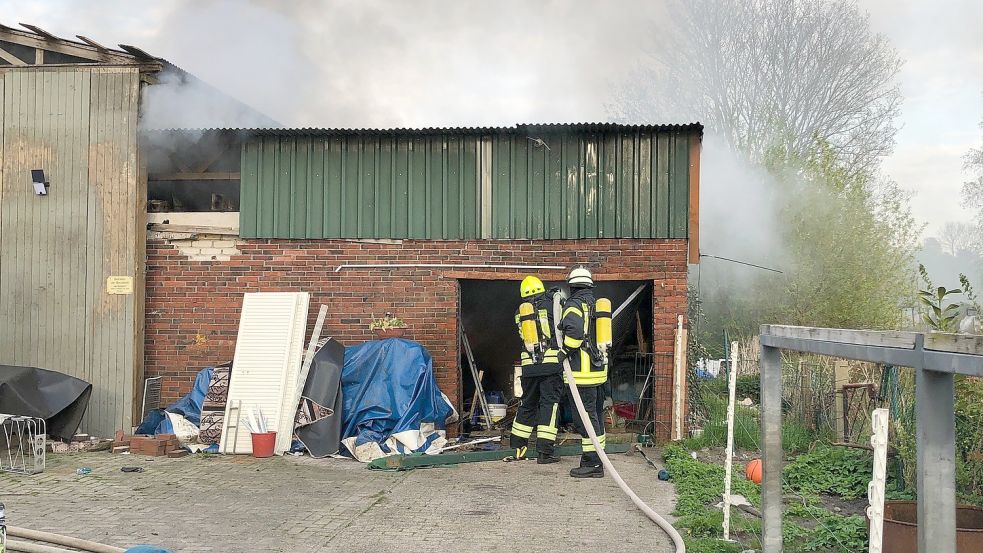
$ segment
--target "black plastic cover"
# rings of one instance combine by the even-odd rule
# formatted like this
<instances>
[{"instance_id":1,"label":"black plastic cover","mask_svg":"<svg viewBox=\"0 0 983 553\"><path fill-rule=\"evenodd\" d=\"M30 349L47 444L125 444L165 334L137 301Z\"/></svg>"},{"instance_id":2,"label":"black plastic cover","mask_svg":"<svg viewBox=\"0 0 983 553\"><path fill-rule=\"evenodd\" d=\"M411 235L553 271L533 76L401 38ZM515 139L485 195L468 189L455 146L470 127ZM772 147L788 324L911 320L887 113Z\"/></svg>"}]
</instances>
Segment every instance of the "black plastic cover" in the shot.
<instances>
[{"instance_id":1,"label":"black plastic cover","mask_svg":"<svg viewBox=\"0 0 983 553\"><path fill-rule=\"evenodd\" d=\"M45 419L48 435L68 440L75 434L87 407L92 388L92 385L80 379L54 371L32 367L0 365L0 413L35 417Z\"/></svg>"}]
</instances>

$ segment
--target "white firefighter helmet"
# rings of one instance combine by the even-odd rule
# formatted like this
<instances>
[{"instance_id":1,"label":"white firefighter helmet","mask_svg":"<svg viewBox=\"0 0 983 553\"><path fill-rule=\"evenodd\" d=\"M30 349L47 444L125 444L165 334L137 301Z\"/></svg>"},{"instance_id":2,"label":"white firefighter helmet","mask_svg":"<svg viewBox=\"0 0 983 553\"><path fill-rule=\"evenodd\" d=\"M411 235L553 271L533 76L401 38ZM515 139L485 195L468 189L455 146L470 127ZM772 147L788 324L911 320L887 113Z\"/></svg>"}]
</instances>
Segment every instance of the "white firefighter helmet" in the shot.
<instances>
[{"instance_id":1,"label":"white firefighter helmet","mask_svg":"<svg viewBox=\"0 0 983 553\"><path fill-rule=\"evenodd\" d=\"M572 286L589 287L593 287L594 284L591 272L585 266L579 266L571 270L567 279L568 284Z\"/></svg>"}]
</instances>

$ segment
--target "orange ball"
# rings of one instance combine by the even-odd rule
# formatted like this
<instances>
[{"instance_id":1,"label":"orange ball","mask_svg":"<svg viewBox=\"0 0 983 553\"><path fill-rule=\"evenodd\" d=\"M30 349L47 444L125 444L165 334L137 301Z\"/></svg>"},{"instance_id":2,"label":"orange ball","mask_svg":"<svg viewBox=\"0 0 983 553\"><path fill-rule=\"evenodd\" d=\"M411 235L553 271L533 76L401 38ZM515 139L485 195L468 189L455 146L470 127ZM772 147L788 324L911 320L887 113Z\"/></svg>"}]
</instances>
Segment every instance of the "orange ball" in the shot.
<instances>
[{"instance_id":1,"label":"orange ball","mask_svg":"<svg viewBox=\"0 0 983 553\"><path fill-rule=\"evenodd\" d=\"M753 459L746 467L745 474L747 479L757 484L761 484L762 478L762 463L761 459Z\"/></svg>"}]
</instances>

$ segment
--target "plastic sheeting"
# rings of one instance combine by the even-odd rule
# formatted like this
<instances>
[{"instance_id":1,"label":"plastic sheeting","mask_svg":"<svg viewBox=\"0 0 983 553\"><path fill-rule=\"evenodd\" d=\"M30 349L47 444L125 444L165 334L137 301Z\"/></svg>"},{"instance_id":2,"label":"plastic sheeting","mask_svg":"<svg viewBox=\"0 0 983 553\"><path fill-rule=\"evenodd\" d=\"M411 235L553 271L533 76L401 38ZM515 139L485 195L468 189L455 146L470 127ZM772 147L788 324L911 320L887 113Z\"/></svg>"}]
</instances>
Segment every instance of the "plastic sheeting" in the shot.
<instances>
[{"instance_id":1,"label":"plastic sheeting","mask_svg":"<svg viewBox=\"0 0 983 553\"><path fill-rule=\"evenodd\" d=\"M0 365L0 413L35 417L45 419L48 435L67 440L72 438L78 428L87 407L92 388L91 384L72 376L49 370L31 367Z\"/></svg>"},{"instance_id":2,"label":"plastic sheeting","mask_svg":"<svg viewBox=\"0 0 983 553\"><path fill-rule=\"evenodd\" d=\"M295 434L312 456L316 458L324 457L338 453L340 446L342 424L343 402L340 386L345 357L345 346L333 339L327 339L319 347L314 355L308 376L301 397L301 407L298 411Z\"/></svg>"},{"instance_id":3,"label":"plastic sheeting","mask_svg":"<svg viewBox=\"0 0 983 553\"><path fill-rule=\"evenodd\" d=\"M137 434L150 434L155 435L160 434L175 433L171 416L178 416L182 417L195 426L199 425L203 402L214 368L206 367L197 374L191 391L187 394L166 408L153 410L146 417L137 430Z\"/></svg>"},{"instance_id":4,"label":"plastic sheeting","mask_svg":"<svg viewBox=\"0 0 983 553\"><path fill-rule=\"evenodd\" d=\"M424 347L413 341L402 339L389 339L369 342L346 349L342 378L343 414L343 444L356 459L365 462L388 455L415 452L437 453L446 443L445 432L446 424L457 420L457 414L447 397L438 388L433 371L431 356Z\"/></svg>"}]
</instances>

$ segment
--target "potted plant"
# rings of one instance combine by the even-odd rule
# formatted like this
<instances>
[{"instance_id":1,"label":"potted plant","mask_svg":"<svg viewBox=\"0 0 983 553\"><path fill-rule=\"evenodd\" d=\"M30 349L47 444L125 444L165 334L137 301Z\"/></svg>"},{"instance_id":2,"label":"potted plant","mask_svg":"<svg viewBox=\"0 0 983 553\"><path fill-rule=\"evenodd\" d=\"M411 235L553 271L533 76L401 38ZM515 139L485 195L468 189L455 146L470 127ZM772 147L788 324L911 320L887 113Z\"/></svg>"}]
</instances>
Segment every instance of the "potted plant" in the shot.
<instances>
[{"instance_id":1,"label":"potted plant","mask_svg":"<svg viewBox=\"0 0 983 553\"><path fill-rule=\"evenodd\" d=\"M391 313L386 313L384 317L380 318L373 318L369 326L378 339L395 338L399 338L405 335L407 326L404 321L396 317Z\"/></svg>"}]
</instances>

